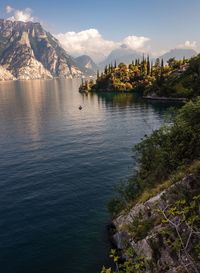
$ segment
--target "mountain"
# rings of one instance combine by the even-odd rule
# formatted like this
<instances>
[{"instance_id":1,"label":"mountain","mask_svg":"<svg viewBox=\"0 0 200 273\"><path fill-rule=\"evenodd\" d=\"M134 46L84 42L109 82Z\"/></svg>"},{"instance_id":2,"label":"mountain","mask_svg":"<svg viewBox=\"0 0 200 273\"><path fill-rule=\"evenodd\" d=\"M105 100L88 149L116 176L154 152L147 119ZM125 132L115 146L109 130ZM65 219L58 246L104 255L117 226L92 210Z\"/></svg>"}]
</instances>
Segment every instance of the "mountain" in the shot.
<instances>
[{"instance_id":1,"label":"mountain","mask_svg":"<svg viewBox=\"0 0 200 273\"><path fill-rule=\"evenodd\" d=\"M0 19L0 64L13 75L16 79L28 79L62 77L66 78L71 77L77 77L83 74L83 72L74 58L67 54L65 50L61 46L56 38L55 38L48 32L44 30L40 23L14 21Z\"/></svg>"},{"instance_id":2,"label":"mountain","mask_svg":"<svg viewBox=\"0 0 200 273\"><path fill-rule=\"evenodd\" d=\"M197 54L195 50L191 49L173 49L168 52L159 57L159 58L164 60L164 62L167 62L170 58L174 58L174 57L178 60L183 59L185 57L187 59L188 59L196 55Z\"/></svg>"},{"instance_id":3,"label":"mountain","mask_svg":"<svg viewBox=\"0 0 200 273\"><path fill-rule=\"evenodd\" d=\"M83 74L90 75L95 75L98 69L98 67L91 58L87 55L84 55L80 56L75 59L77 63L79 66L80 67L81 67L83 72L85 73Z\"/></svg>"},{"instance_id":4,"label":"mountain","mask_svg":"<svg viewBox=\"0 0 200 273\"><path fill-rule=\"evenodd\" d=\"M121 62L126 64L130 64L133 60L138 59L142 59L142 55L141 53L134 50L125 45L121 45L121 47L116 49L112 51L104 61L99 64L101 68L104 68L106 64L107 65L112 63L113 65L116 60L117 64L121 63Z\"/></svg>"}]
</instances>

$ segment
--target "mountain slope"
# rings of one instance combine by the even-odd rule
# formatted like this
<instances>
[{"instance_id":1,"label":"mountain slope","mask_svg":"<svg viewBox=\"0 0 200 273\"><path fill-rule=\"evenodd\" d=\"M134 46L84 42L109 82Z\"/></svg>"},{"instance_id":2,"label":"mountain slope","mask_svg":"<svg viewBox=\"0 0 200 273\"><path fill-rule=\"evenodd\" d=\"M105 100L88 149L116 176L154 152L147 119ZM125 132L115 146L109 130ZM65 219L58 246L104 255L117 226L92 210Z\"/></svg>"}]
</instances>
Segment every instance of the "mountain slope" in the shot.
<instances>
[{"instance_id":1,"label":"mountain slope","mask_svg":"<svg viewBox=\"0 0 200 273\"><path fill-rule=\"evenodd\" d=\"M134 50L130 48L125 45L122 45L121 47L112 51L104 61L100 63L100 65L102 68L106 67L104 66L112 63L113 65L116 60L117 64L121 63L130 64L133 60L138 59L142 59L142 55L141 53Z\"/></svg>"},{"instance_id":2,"label":"mountain slope","mask_svg":"<svg viewBox=\"0 0 200 273\"><path fill-rule=\"evenodd\" d=\"M167 62L170 58L174 58L178 60L180 60L184 58L189 59L197 54L195 50L191 49L173 49L168 52L159 57L159 58L164 60L164 62Z\"/></svg>"},{"instance_id":3,"label":"mountain slope","mask_svg":"<svg viewBox=\"0 0 200 273\"><path fill-rule=\"evenodd\" d=\"M82 69L86 75L92 75L96 74L96 73L98 69L98 67L91 58L87 55L83 55L81 56L80 56L75 59L77 63Z\"/></svg>"},{"instance_id":4,"label":"mountain slope","mask_svg":"<svg viewBox=\"0 0 200 273\"><path fill-rule=\"evenodd\" d=\"M13 74L16 78L21 79L49 78L56 77L78 77L83 73L73 58L61 47L59 43L49 32L45 31L39 23L28 22L26 23L17 21L13 22L8 20L4 20L0 19L0 63Z\"/></svg>"}]
</instances>

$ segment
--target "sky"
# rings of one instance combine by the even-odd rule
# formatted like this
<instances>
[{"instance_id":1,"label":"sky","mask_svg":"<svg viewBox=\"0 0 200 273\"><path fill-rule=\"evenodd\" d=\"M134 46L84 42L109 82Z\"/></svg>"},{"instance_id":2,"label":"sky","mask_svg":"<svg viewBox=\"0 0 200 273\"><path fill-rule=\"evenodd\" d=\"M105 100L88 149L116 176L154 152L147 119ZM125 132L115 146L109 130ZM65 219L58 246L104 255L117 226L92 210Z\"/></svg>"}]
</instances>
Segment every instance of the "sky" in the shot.
<instances>
[{"instance_id":1,"label":"sky","mask_svg":"<svg viewBox=\"0 0 200 273\"><path fill-rule=\"evenodd\" d=\"M95 61L100 61L110 53L114 49L119 47L124 44L135 50L143 52L147 52L155 56L159 56L170 49L175 48L191 48L199 52L200 50L200 34L199 30L200 22L200 0L99 0L60 0L54 1L48 0L31 0L27 1L23 0L0 0L0 18L8 18L12 20L31 21L39 21L45 29L49 31L58 38L65 49L71 54L75 56L87 54L94 58Z\"/></svg>"}]
</instances>

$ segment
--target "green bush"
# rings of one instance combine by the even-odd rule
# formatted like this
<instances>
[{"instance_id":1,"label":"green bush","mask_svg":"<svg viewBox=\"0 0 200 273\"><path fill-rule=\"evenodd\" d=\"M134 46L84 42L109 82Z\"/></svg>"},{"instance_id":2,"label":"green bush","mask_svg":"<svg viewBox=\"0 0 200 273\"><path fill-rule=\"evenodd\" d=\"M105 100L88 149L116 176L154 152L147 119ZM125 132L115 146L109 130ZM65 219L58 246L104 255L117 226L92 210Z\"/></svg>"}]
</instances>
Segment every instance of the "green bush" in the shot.
<instances>
[{"instance_id":1,"label":"green bush","mask_svg":"<svg viewBox=\"0 0 200 273\"><path fill-rule=\"evenodd\" d=\"M194 161L200 159L200 98L197 98L196 101L191 101L184 105L172 118L170 125L165 125L158 130L154 131L151 136L146 136L135 148L138 161L138 170L137 174L119 187L117 196L110 202L110 212L116 214L121 210L127 207L131 201L135 199L146 190L149 190L157 186L167 179L169 179L180 170L184 170L185 166L189 165Z\"/></svg>"}]
</instances>

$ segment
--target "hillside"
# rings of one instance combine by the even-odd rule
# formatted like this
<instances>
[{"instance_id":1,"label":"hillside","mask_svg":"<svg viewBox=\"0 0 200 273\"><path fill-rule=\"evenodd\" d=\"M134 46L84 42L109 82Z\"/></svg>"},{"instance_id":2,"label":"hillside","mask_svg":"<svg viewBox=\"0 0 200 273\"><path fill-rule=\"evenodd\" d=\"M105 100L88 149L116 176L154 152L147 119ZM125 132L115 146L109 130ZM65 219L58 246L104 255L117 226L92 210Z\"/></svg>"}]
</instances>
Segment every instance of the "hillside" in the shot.
<instances>
[{"instance_id":1,"label":"hillside","mask_svg":"<svg viewBox=\"0 0 200 273\"><path fill-rule=\"evenodd\" d=\"M115 62L118 64L122 63L129 64L134 60L137 59L141 59L142 61L142 54L139 52L130 48L125 45L121 45L120 48L118 48L112 51L103 62L102 61L99 65L101 69L104 69L106 65L113 64L113 66Z\"/></svg>"},{"instance_id":2,"label":"hillside","mask_svg":"<svg viewBox=\"0 0 200 273\"><path fill-rule=\"evenodd\" d=\"M114 260L117 266L117 271L103 268L102 273L115 272L153 272L198 273L200 269L199 242L200 240L200 215L199 211L200 199L200 98L186 103L178 112L172 113L170 123L153 132L150 136L146 136L136 147L138 162L137 171L135 171L133 177L129 179L120 186L119 190L109 204L109 208L114 218L110 228L110 234L116 250L112 252L111 256Z\"/></svg>"},{"instance_id":3,"label":"hillside","mask_svg":"<svg viewBox=\"0 0 200 273\"><path fill-rule=\"evenodd\" d=\"M138 59L128 65L121 63L117 66L115 61L114 65L106 66L103 73L97 73L97 78L96 82L91 81L89 82L85 81L80 87L80 92L90 91L91 92L132 92L139 91L145 98L154 99L172 99L183 100L192 98L200 95L200 73L199 75L200 67L200 55L197 56L190 59L177 60L174 58L169 59L166 65L164 63L164 59L156 59L155 63L151 62L148 56L141 61Z\"/></svg>"},{"instance_id":4,"label":"hillside","mask_svg":"<svg viewBox=\"0 0 200 273\"><path fill-rule=\"evenodd\" d=\"M159 80L154 82L151 87L147 88L145 92L147 96L170 97L180 97L191 98L196 97L200 95L200 72L199 74L200 68L200 55L198 55L190 59L187 63L182 65L180 62L173 59L170 60L170 64L172 68L172 70L170 73L166 74Z\"/></svg>"},{"instance_id":5,"label":"hillside","mask_svg":"<svg viewBox=\"0 0 200 273\"><path fill-rule=\"evenodd\" d=\"M177 60L182 60L183 58L188 59L192 58L193 57L197 54L195 50L191 49L183 49L179 48L177 49L173 49L160 56L159 58L164 60L165 64L170 58L175 58Z\"/></svg>"}]
</instances>

